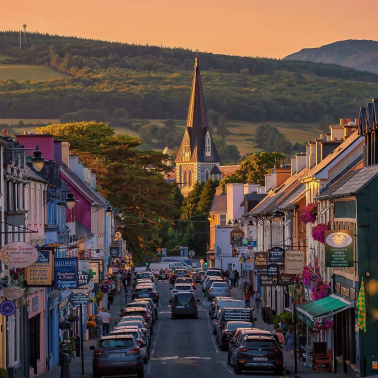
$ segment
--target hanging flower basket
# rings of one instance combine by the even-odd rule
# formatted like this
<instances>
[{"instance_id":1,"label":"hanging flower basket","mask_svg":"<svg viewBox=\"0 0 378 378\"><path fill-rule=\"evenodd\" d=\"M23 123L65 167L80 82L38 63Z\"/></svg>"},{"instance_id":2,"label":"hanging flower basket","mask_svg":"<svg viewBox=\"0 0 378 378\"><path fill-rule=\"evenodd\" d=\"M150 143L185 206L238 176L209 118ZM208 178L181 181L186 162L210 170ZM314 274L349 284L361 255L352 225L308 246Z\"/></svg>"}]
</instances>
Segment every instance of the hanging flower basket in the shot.
<instances>
[{"instance_id":1,"label":"hanging flower basket","mask_svg":"<svg viewBox=\"0 0 378 378\"><path fill-rule=\"evenodd\" d=\"M303 267L302 276L302 282L303 282L305 286L311 286L311 285L315 280L316 276L315 276L310 268L306 266Z\"/></svg>"},{"instance_id":2,"label":"hanging flower basket","mask_svg":"<svg viewBox=\"0 0 378 378\"><path fill-rule=\"evenodd\" d=\"M77 314L73 313L72 314L71 313L67 319L67 321L72 323L78 320L79 319Z\"/></svg>"},{"instance_id":3,"label":"hanging flower basket","mask_svg":"<svg viewBox=\"0 0 378 378\"><path fill-rule=\"evenodd\" d=\"M317 279L314 285L311 290L314 301L315 300L321 299L326 297L330 295L331 294L331 290L330 287L323 283L324 282L320 279Z\"/></svg>"},{"instance_id":4,"label":"hanging flower basket","mask_svg":"<svg viewBox=\"0 0 378 378\"><path fill-rule=\"evenodd\" d=\"M312 228L312 230L311 234L313 239L319 242L324 244L324 240L325 230L330 230L330 222L326 223L320 223L316 226Z\"/></svg>"},{"instance_id":5,"label":"hanging flower basket","mask_svg":"<svg viewBox=\"0 0 378 378\"><path fill-rule=\"evenodd\" d=\"M322 330L333 329L334 323L333 325L333 320L330 318L325 318L315 321L313 329L318 331Z\"/></svg>"},{"instance_id":6,"label":"hanging flower basket","mask_svg":"<svg viewBox=\"0 0 378 378\"><path fill-rule=\"evenodd\" d=\"M111 282L109 281L103 281L100 285L99 287L102 293L108 293L110 291L111 287Z\"/></svg>"},{"instance_id":7,"label":"hanging flower basket","mask_svg":"<svg viewBox=\"0 0 378 378\"><path fill-rule=\"evenodd\" d=\"M301 211L300 216L301 220L303 224L312 223L314 223L316 220L318 212L317 209L317 204L315 203L310 203Z\"/></svg>"}]
</instances>

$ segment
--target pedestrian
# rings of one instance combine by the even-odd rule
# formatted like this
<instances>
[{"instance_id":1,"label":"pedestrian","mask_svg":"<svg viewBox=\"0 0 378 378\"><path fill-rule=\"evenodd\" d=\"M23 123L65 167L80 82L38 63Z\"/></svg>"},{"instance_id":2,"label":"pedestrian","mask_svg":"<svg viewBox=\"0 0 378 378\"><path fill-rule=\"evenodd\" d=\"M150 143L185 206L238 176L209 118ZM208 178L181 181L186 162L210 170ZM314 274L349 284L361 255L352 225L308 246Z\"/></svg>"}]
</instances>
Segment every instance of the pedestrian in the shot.
<instances>
[{"instance_id":1,"label":"pedestrian","mask_svg":"<svg viewBox=\"0 0 378 378\"><path fill-rule=\"evenodd\" d=\"M234 287L238 286L239 277L240 277L239 273L236 269L235 273L234 286Z\"/></svg>"},{"instance_id":2,"label":"pedestrian","mask_svg":"<svg viewBox=\"0 0 378 378\"><path fill-rule=\"evenodd\" d=\"M278 338L281 348L282 348L286 345L285 340L285 338L282 332L282 329L278 327L276 331L276 334Z\"/></svg>"},{"instance_id":3,"label":"pedestrian","mask_svg":"<svg viewBox=\"0 0 378 378\"><path fill-rule=\"evenodd\" d=\"M102 308L101 316L102 326L103 336L107 336L109 334L109 330L111 321L111 316L109 312L104 309L106 308Z\"/></svg>"},{"instance_id":4,"label":"pedestrian","mask_svg":"<svg viewBox=\"0 0 378 378\"><path fill-rule=\"evenodd\" d=\"M102 335L102 330L101 319L101 315L102 313L100 307L97 307L96 310L96 322L98 330L98 335Z\"/></svg>"},{"instance_id":5,"label":"pedestrian","mask_svg":"<svg viewBox=\"0 0 378 378\"><path fill-rule=\"evenodd\" d=\"M228 282L229 280L230 273L227 269L224 274L225 276L226 281Z\"/></svg>"},{"instance_id":6,"label":"pedestrian","mask_svg":"<svg viewBox=\"0 0 378 378\"><path fill-rule=\"evenodd\" d=\"M251 298L251 291L250 293L249 288L246 288L245 293L244 291L244 296L245 306L246 308L250 308L251 306L250 300Z\"/></svg>"},{"instance_id":7,"label":"pedestrian","mask_svg":"<svg viewBox=\"0 0 378 378\"><path fill-rule=\"evenodd\" d=\"M256 290L254 295L254 299L257 311L258 313L259 309L259 304L260 306L261 299L257 290Z\"/></svg>"},{"instance_id":8,"label":"pedestrian","mask_svg":"<svg viewBox=\"0 0 378 378\"><path fill-rule=\"evenodd\" d=\"M235 272L236 271L232 270L230 276L231 287L235 286L234 285L235 277Z\"/></svg>"},{"instance_id":9,"label":"pedestrian","mask_svg":"<svg viewBox=\"0 0 378 378\"><path fill-rule=\"evenodd\" d=\"M294 338L293 329L294 329L292 325L290 325L285 337L286 348L291 354L291 359L294 360Z\"/></svg>"}]
</instances>

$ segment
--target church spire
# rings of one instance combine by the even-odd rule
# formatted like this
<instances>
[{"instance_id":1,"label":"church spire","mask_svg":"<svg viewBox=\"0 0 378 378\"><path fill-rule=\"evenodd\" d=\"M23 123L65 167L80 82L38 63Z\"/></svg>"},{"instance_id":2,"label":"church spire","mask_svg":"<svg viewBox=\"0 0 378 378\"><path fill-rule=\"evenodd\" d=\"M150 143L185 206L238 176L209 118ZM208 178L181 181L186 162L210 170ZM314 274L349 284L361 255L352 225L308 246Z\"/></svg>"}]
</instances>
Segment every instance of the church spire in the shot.
<instances>
[{"instance_id":1,"label":"church spire","mask_svg":"<svg viewBox=\"0 0 378 378\"><path fill-rule=\"evenodd\" d=\"M198 51L197 51L195 60L194 69L192 88L189 106L188 112L187 123L187 127L192 127L197 130L201 132L204 128L208 128L207 115L203 92L199 66L198 63Z\"/></svg>"}]
</instances>

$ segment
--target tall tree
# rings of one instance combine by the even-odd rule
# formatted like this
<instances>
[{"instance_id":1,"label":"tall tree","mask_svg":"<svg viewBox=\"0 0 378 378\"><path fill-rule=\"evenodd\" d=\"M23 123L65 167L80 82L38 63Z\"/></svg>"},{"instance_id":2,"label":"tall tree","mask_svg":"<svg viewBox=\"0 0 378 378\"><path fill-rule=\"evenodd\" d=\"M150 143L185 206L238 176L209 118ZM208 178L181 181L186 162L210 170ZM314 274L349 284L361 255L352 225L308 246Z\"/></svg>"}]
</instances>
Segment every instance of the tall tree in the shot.
<instances>
[{"instance_id":1,"label":"tall tree","mask_svg":"<svg viewBox=\"0 0 378 378\"><path fill-rule=\"evenodd\" d=\"M200 213L204 214L208 214L215 194L216 189L219 185L219 182L216 178L213 182L213 180L208 180L203 187L202 191L199 197L199 200L197 208Z\"/></svg>"},{"instance_id":2,"label":"tall tree","mask_svg":"<svg viewBox=\"0 0 378 378\"><path fill-rule=\"evenodd\" d=\"M222 115L219 119L219 121L217 127L217 135L218 135L223 139L230 135L230 131L228 129L228 121L226 116Z\"/></svg>"}]
</instances>

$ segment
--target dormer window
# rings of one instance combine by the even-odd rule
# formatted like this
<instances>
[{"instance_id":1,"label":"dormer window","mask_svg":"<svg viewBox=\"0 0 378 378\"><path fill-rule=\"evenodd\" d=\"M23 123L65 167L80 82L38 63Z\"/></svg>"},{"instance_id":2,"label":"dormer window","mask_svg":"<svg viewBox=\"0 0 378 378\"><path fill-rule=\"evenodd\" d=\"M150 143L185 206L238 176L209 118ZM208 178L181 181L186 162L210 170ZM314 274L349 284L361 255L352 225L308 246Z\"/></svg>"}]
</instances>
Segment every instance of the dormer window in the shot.
<instances>
[{"instance_id":1,"label":"dormer window","mask_svg":"<svg viewBox=\"0 0 378 378\"><path fill-rule=\"evenodd\" d=\"M207 132L205 138L205 156L211 156L211 140L209 132Z\"/></svg>"}]
</instances>

